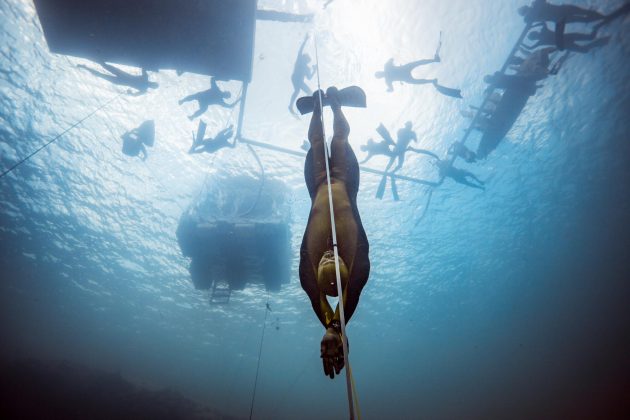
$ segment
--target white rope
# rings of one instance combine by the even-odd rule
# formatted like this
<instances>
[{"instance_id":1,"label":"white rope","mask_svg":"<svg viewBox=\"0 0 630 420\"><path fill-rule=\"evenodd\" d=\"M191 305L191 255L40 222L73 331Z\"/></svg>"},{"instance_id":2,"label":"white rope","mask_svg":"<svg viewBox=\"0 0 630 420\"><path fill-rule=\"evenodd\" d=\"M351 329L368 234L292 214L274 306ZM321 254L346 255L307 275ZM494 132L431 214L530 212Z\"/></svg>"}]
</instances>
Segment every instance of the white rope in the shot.
<instances>
[{"instance_id":1,"label":"white rope","mask_svg":"<svg viewBox=\"0 0 630 420\"><path fill-rule=\"evenodd\" d=\"M337 291L339 299L338 306L340 315L341 333L343 351L346 368L347 393L351 420L355 418L354 413L353 390L351 374L349 363L347 340L345 330L345 318L343 300L343 291L341 282L338 249L337 244L336 229L330 177L329 158L329 151L327 144L324 128L323 103L321 90L317 42L316 38L314 33L313 38L314 42L317 71L317 81L320 109L320 113L323 141L323 146L325 150L325 162L331 225L337 287Z\"/></svg>"}]
</instances>

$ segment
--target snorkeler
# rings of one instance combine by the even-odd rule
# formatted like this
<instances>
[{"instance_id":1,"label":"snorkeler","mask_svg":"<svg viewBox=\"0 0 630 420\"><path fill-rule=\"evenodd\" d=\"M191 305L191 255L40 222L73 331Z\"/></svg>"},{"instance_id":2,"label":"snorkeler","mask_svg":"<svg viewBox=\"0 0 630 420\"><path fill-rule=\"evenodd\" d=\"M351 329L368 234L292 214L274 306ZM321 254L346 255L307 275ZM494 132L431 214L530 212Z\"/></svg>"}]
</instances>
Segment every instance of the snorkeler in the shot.
<instances>
[{"instance_id":1,"label":"snorkeler","mask_svg":"<svg viewBox=\"0 0 630 420\"><path fill-rule=\"evenodd\" d=\"M325 160L326 156L321 115L322 105L317 91L313 94L314 106L308 134L311 147L306 156L304 174L312 204L301 247L299 273L301 284L310 299L313 309L326 331L321 341L321 354L325 374L331 378L340 373L345 364L342 343L339 308L333 311L325 296L338 296L334 252L334 246L338 245L339 269L342 286L344 313L346 324L351 318L358 303L360 294L368 279L370 268L368 240L362 225L356 201L359 185L359 169L356 157L348 141L349 125L342 112L336 88L332 87L326 91L326 98L332 109L334 118L330 160L330 192L334 205L334 212L338 244L333 243Z\"/></svg>"},{"instance_id":2,"label":"snorkeler","mask_svg":"<svg viewBox=\"0 0 630 420\"><path fill-rule=\"evenodd\" d=\"M437 91L447 96L458 98L462 98L460 90L446 87L438 84L437 78L431 79L416 79L411 74L412 70L419 66L440 62L439 51L441 47L441 40L433 59L425 59L419 60L398 66L393 63L394 59L392 57L385 63L383 71L378 71L374 74L376 78L384 78L389 92L393 92L393 82L397 82L412 84L432 84Z\"/></svg>"},{"instance_id":3,"label":"snorkeler","mask_svg":"<svg viewBox=\"0 0 630 420\"><path fill-rule=\"evenodd\" d=\"M542 46L555 46L560 50L565 50L581 53L586 53L594 48L606 45L610 39L610 36L597 38L597 34L598 28L592 30L589 34L579 33L564 33L564 26L560 26L560 32L550 30L546 23L541 26L540 31L534 31L529 33L527 37L530 40L537 41L529 45L523 43L523 47L532 50ZM593 41L587 44L578 44L579 41Z\"/></svg>"},{"instance_id":4,"label":"snorkeler","mask_svg":"<svg viewBox=\"0 0 630 420\"><path fill-rule=\"evenodd\" d=\"M147 92L149 88L156 89L159 85L155 82L149 81L148 74L147 72L143 67L141 75L136 75L130 74L102 61L100 65L111 74L101 73L82 64L78 64L77 67L86 70L95 76L103 79L117 85L126 86L136 89L136 92L132 92L130 88L127 93L133 96L138 96Z\"/></svg>"},{"instance_id":5,"label":"snorkeler","mask_svg":"<svg viewBox=\"0 0 630 420\"><path fill-rule=\"evenodd\" d=\"M474 188L485 190L484 183L472 173L466 170L453 167L451 163L447 161L443 160L437 159L435 164L438 168L440 177L442 179L447 178L447 177L452 179L456 182ZM469 178L473 180L474 182L469 181Z\"/></svg>"},{"instance_id":6,"label":"snorkeler","mask_svg":"<svg viewBox=\"0 0 630 420\"><path fill-rule=\"evenodd\" d=\"M197 136L193 136L193 142L188 154L207 153L213 153L225 147L235 147L235 142L230 143L229 141L233 135L233 124L222 130L213 138L204 139L205 129L206 125L202 120L200 123Z\"/></svg>"},{"instance_id":7,"label":"snorkeler","mask_svg":"<svg viewBox=\"0 0 630 420\"><path fill-rule=\"evenodd\" d=\"M362 151L367 152L366 158L358 163L363 164L370 160L374 156L378 155L382 155L390 157L390 158L394 156L393 151L390 147L396 145L388 139L383 140L377 143L371 137L365 145L361 145L360 148Z\"/></svg>"},{"instance_id":8,"label":"snorkeler","mask_svg":"<svg viewBox=\"0 0 630 420\"><path fill-rule=\"evenodd\" d=\"M148 120L144 122L137 128L131 130L122 135L121 138L123 140L122 149L123 154L133 157L139 156L142 153L141 159L144 161L148 157L145 146L153 147L155 134L155 125L153 120Z\"/></svg>"},{"instance_id":9,"label":"snorkeler","mask_svg":"<svg viewBox=\"0 0 630 420\"><path fill-rule=\"evenodd\" d=\"M585 22L586 23L606 19L607 16L595 11L578 7L573 5L554 5L550 4L545 0L534 0L531 6L523 6L518 9L518 13L523 17L526 23L542 22L547 21L559 23Z\"/></svg>"},{"instance_id":10,"label":"snorkeler","mask_svg":"<svg viewBox=\"0 0 630 420\"><path fill-rule=\"evenodd\" d=\"M310 80L313 76L315 72L315 66L308 67L311 60L309 55L303 52L306 43L308 39L308 33L304 38L304 39L298 51L296 59L291 77L291 81L293 86L293 92L291 96L288 109L292 114L297 115L293 109L293 104L302 90L306 95L311 95L312 91L305 82L305 78Z\"/></svg>"},{"instance_id":11,"label":"snorkeler","mask_svg":"<svg viewBox=\"0 0 630 420\"><path fill-rule=\"evenodd\" d=\"M231 93L226 91L222 91L217 84L214 77L211 77L211 88L207 90L186 96L178 102L181 105L186 102L197 100L199 109L194 113L188 117L191 120L205 113L210 105L219 105L226 108L232 108L242 99L240 98L230 104L226 103L224 100L231 97Z\"/></svg>"}]
</instances>

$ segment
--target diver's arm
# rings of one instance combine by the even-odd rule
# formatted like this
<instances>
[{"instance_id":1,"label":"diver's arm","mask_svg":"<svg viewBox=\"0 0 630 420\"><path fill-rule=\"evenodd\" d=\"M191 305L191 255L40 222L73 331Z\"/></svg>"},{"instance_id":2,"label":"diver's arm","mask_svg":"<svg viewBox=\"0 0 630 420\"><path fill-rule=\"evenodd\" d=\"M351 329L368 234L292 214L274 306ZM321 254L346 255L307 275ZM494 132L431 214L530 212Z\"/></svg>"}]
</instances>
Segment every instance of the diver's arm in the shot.
<instances>
[{"instance_id":1,"label":"diver's arm","mask_svg":"<svg viewBox=\"0 0 630 420\"><path fill-rule=\"evenodd\" d=\"M308 32L305 36L303 41L298 51L298 57L300 57L303 53L304 48L306 43L308 39Z\"/></svg>"}]
</instances>

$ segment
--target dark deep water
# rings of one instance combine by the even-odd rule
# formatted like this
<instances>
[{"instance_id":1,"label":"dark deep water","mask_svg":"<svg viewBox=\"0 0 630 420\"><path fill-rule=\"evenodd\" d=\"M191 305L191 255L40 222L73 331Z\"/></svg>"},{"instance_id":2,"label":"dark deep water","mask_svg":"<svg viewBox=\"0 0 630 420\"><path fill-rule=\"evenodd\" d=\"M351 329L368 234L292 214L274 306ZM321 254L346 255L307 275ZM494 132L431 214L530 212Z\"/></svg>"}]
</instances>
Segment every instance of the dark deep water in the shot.
<instances>
[{"instance_id":1,"label":"dark deep water","mask_svg":"<svg viewBox=\"0 0 630 420\"><path fill-rule=\"evenodd\" d=\"M260 283L232 293L229 305L209 305L207 292L194 290L175 236L180 215L209 183L238 174L260 177L260 164L245 144L210 155L189 155L190 133L198 124L187 119L195 105L178 106L177 99L208 87L208 77L164 71L150 75L161 87L137 98L76 68L84 60L49 53L33 3L13 0L0 4L0 167L3 171L107 101L114 101L0 181L1 362L27 359L60 360L121 375L127 381L150 390L171 389L228 417L248 418L263 322L267 319L253 418L347 418L344 376L331 380L323 376L318 351L322 332L297 278L298 250L310 204L302 176L303 158L257 148L266 176L283 181L290 191L291 281L278 292L267 293ZM499 147L478 164L457 163L486 181L486 191L473 190L449 180L434 190L426 216L419 219L427 200L427 188L399 180L400 201L394 201L388 189L383 200L373 198L381 177L363 171L358 203L371 247L372 273L348 330L354 374L363 418L523 418L625 418L630 412L630 239L630 66L630 22L626 16L601 29L600 35L611 37L607 46L569 57L558 75L545 79ZM295 13L318 13L313 24L257 22L253 70L243 125L243 136L299 152L309 121L292 117L286 109L291 90L289 79L296 51L306 31L318 30L322 85L360 84L368 95L368 109L348 110L352 144L360 160L365 156L359 149L381 121L393 133L411 119L421 147L443 155L469 124L459 111L482 100L483 76L499 69L524 25L516 10L523 1L380 2L336 0L323 11L319 1L260 1L258 6ZM444 97L428 86L397 86L392 94L373 74L393 55L399 63L433 55L439 31L443 30L442 62L417 73L462 88L463 100ZM145 162L120 154L120 135L148 118L156 120L156 143ZM402 175L435 180L435 168L420 156L409 154ZM203 117L212 133L237 120L237 111L212 107ZM574 2L609 13L623 1ZM388 159L378 156L365 166L383 171ZM236 95L239 83L222 83ZM268 298L273 312L264 312Z\"/></svg>"}]
</instances>

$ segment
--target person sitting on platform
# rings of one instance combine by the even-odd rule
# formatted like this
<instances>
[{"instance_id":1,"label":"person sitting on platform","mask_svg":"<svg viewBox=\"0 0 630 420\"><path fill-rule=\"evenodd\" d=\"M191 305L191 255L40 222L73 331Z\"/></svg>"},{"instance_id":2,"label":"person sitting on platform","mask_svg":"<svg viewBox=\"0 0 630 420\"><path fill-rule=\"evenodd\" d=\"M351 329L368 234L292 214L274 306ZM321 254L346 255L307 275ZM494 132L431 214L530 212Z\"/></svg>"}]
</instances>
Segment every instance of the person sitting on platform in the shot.
<instances>
[{"instance_id":1,"label":"person sitting on platform","mask_svg":"<svg viewBox=\"0 0 630 420\"><path fill-rule=\"evenodd\" d=\"M189 120L196 118L205 113L210 105L219 105L226 108L232 108L240 101L241 97L229 105L224 100L231 97L231 93L226 91L222 91L217 84L215 78L211 76L211 87L210 89L186 96L178 102L181 105L186 102L197 100L199 109L196 112L189 116Z\"/></svg>"},{"instance_id":2,"label":"person sitting on platform","mask_svg":"<svg viewBox=\"0 0 630 420\"><path fill-rule=\"evenodd\" d=\"M193 142L188 154L208 153L213 153L223 148L227 147L234 148L236 144L234 140L231 144L229 141L233 136L233 125L230 126L222 130L213 138L203 138L203 133L197 137L193 136ZM205 122L203 131L205 132Z\"/></svg>"},{"instance_id":3,"label":"person sitting on platform","mask_svg":"<svg viewBox=\"0 0 630 420\"><path fill-rule=\"evenodd\" d=\"M579 33L567 33L550 30L547 24L542 24L540 31L532 31L527 35L528 40L537 41L532 44L527 44L523 43L523 47L529 50L533 50L543 46L555 46L560 50L565 50L581 53L586 53L595 48L606 45L610 39L609 36L597 38L597 34L598 28L593 30L589 34ZM579 41L593 41L587 44L578 44Z\"/></svg>"},{"instance_id":4,"label":"person sitting on platform","mask_svg":"<svg viewBox=\"0 0 630 420\"><path fill-rule=\"evenodd\" d=\"M122 153L128 156L135 157L142 154L141 158L144 162L148 155L145 146L152 147L154 143L155 131L155 125L153 120L148 120L144 122L137 128L131 130L122 135L121 138L123 140Z\"/></svg>"},{"instance_id":5,"label":"person sitting on platform","mask_svg":"<svg viewBox=\"0 0 630 420\"><path fill-rule=\"evenodd\" d=\"M308 67L312 57L303 52L306 43L308 39L308 33L304 39L298 51L296 59L291 77L291 81L293 86L293 92L291 96L288 109L292 114L297 115L293 108L293 105L301 91L308 95L312 95L312 91L305 82L305 78L311 80L315 72L315 65Z\"/></svg>"},{"instance_id":6,"label":"person sitting on platform","mask_svg":"<svg viewBox=\"0 0 630 420\"><path fill-rule=\"evenodd\" d=\"M82 64L78 64L77 67L86 70L95 76L103 79L115 84L123 86L127 86L136 90L136 93L130 89L126 92L133 96L138 96L147 92L149 88L156 89L159 85L155 82L149 81L148 74L147 72L143 67L141 75L133 75L104 62L101 62L100 65L111 74L101 73Z\"/></svg>"},{"instance_id":7,"label":"person sitting on platform","mask_svg":"<svg viewBox=\"0 0 630 420\"><path fill-rule=\"evenodd\" d=\"M332 87L326 91L325 101L330 104L333 114L333 135L329 160L330 184L327 183L325 144L321 116L322 108L318 91L313 94L314 106L308 134L311 147L306 156L304 171L305 180L311 200L311 208L300 251L299 274L301 285L311 302L314 311L326 331L321 341L321 355L325 375L333 378L345 365L339 307L333 312L326 296L338 297L336 270L339 269L345 322L349 322L358 304L360 294L368 279L370 270L369 243L361 221L357 205L357 195L359 187L359 166L355 155L348 141L349 125L342 112L337 89ZM329 197L329 187L334 206L337 244L333 244ZM335 250L337 246L339 267L336 265Z\"/></svg>"},{"instance_id":8,"label":"person sitting on platform","mask_svg":"<svg viewBox=\"0 0 630 420\"><path fill-rule=\"evenodd\" d=\"M518 9L518 13L523 17L526 23L531 23L549 21L559 23L586 22L592 22L605 19L607 16L598 12L573 5L554 5L549 3L545 0L534 0L531 6L523 6Z\"/></svg>"},{"instance_id":9,"label":"person sitting on platform","mask_svg":"<svg viewBox=\"0 0 630 420\"><path fill-rule=\"evenodd\" d=\"M449 161L437 159L435 163L439 171L439 175L441 179L450 178L456 182L470 187L485 190L484 183L472 173L466 170L454 167ZM474 182L469 181L470 177Z\"/></svg>"},{"instance_id":10,"label":"person sitting on platform","mask_svg":"<svg viewBox=\"0 0 630 420\"><path fill-rule=\"evenodd\" d=\"M538 87L535 82L541 81L550 75L556 75L568 56L567 52L551 66L550 54L557 49L554 47L547 47L536 51L532 53L526 58L522 62L516 69L516 74L509 75L498 72L492 75L486 75L483 80L492 87L503 89L511 89L528 91L533 95Z\"/></svg>"}]
</instances>

